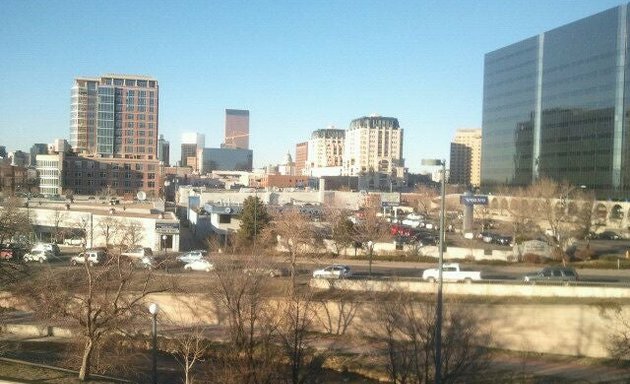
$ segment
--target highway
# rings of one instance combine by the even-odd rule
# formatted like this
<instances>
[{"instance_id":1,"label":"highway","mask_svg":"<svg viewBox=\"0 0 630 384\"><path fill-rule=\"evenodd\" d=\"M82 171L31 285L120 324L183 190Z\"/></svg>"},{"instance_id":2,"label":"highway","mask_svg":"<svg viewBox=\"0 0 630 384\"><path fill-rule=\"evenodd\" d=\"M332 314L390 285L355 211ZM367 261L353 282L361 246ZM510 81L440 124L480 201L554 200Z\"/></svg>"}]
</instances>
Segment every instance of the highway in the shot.
<instances>
[{"instance_id":1,"label":"highway","mask_svg":"<svg viewBox=\"0 0 630 384\"><path fill-rule=\"evenodd\" d=\"M368 278L381 279L420 279L423 271L428 268L437 268L437 261L433 263L392 261L383 261L375 257L372 264L372 276L369 275L368 260L318 258L308 259L302 258L298 261L297 270L301 279L308 278L314 269L320 268L332 264L344 264L350 266L353 274L353 278L360 279ZM465 270L481 271L483 280L495 283L516 283L521 282L524 275L538 271L548 264L531 264L495 265L480 263L460 263ZM602 284L627 285L630 289L630 269L582 269L576 264L580 284L591 284L598 285ZM62 254L57 258L43 264L33 263L33 268L72 268L69 264L69 258L81 250L76 247L62 247ZM630 241L592 241L591 246L601 249L606 246L612 252L630 246ZM235 263L235 257L221 254L210 254L209 258L221 268L221 265L229 265L229 268L233 268ZM203 272L186 272L180 266L168 269L168 275L205 273ZM272 263L277 266L288 266L287 258L274 258ZM166 271L158 270L157 273L166 273ZM173 253L168 256L173 257L177 254Z\"/></svg>"}]
</instances>

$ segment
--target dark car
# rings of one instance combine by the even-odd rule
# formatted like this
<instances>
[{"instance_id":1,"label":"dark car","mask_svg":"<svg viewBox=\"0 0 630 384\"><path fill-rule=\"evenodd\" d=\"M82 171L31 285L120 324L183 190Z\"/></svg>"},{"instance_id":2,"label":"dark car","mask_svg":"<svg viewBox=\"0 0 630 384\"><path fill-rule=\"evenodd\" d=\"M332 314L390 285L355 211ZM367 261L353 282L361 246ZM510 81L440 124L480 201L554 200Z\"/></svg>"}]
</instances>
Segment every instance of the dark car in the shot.
<instances>
[{"instance_id":1,"label":"dark car","mask_svg":"<svg viewBox=\"0 0 630 384\"><path fill-rule=\"evenodd\" d=\"M578 275L576 271L570 267L555 266L551 267L546 267L538 272L525 275L523 279L526 282L534 284L536 282L541 282L545 281L550 282L569 282L578 280Z\"/></svg>"},{"instance_id":2,"label":"dark car","mask_svg":"<svg viewBox=\"0 0 630 384\"><path fill-rule=\"evenodd\" d=\"M508 246L512 244L513 238L510 236L502 235L498 235L494 238L494 242L497 244L501 245Z\"/></svg>"},{"instance_id":3,"label":"dark car","mask_svg":"<svg viewBox=\"0 0 630 384\"><path fill-rule=\"evenodd\" d=\"M613 231L602 231L604 232L594 234L592 238L594 239L609 240L617 240L621 239L621 236L617 233Z\"/></svg>"}]
</instances>

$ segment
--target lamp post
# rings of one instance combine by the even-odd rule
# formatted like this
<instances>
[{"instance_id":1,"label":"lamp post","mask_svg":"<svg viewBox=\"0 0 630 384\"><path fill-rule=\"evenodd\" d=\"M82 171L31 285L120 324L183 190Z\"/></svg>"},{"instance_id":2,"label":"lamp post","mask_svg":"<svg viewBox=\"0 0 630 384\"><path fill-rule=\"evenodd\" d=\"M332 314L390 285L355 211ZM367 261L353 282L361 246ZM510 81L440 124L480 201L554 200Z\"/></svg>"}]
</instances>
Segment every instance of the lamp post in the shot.
<instances>
[{"instance_id":1,"label":"lamp post","mask_svg":"<svg viewBox=\"0 0 630 384\"><path fill-rule=\"evenodd\" d=\"M439 247L438 272L438 285L436 311L435 340L435 384L441 384L442 346L442 338L443 306L443 258L445 234L444 230L445 218L445 191L446 161L437 159L422 159L422 165L431 166L441 166L441 189L440 212Z\"/></svg>"},{"instance_id":2,"label":"lamp post","mask_svg":"<svg viewBox=\"0 0 630 384\"><path fill-rule=\"evenodd\" d=\"M157 315L159 311L159 306L155 303L151 303L149 306L149 311L152 316L152 383L157 384L157 320Z\"/></svg>"}]
</instances>

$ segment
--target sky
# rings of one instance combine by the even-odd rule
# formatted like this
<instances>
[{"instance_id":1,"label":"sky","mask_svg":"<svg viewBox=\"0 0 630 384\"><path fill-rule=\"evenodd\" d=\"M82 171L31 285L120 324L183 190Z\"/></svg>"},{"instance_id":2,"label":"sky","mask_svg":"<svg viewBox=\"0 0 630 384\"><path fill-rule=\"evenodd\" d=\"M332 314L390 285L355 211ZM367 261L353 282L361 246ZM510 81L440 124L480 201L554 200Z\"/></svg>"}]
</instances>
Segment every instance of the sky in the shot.
<instances>
[{"instance_id":1,"label":"sky","mask_svg":"<svg viewBox=\"0 0 630 384\"><path fill-rule=\"evenodd\" d=\"M483 89L483 61L486 53L621 4L618 0L584 0L350 1L335 0L287 1L281 0L239 1L58 1L2 0L0 10L0 146L27 151L36 142L49 143L58 138L69 139L70 91L75 76L96 77L107 73L149 75L157 79L160 87L159 132L170 142L172 163L179 158L182 133L198 132L206 135L206 147L219 147L223 140L225 108L250 110L250 147L254 152L254 167L282 163L288 151L294 156L296 143L307 141L313 131L331 126L346 129L353 119L374 114L397 118L404 131L403 154L410 172L421 171L421 158L449 158L450 143L457 128L481 128Z\"/></svg>"}]
</instances>

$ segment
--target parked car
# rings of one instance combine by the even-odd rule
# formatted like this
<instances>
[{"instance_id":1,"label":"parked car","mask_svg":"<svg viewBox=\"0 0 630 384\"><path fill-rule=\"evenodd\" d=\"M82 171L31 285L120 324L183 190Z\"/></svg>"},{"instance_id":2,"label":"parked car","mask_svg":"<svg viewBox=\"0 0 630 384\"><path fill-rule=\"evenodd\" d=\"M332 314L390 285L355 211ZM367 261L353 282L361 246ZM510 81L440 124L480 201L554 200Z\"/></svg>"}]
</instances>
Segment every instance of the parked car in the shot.
<instances>
[{"instance_id":1,"label":"parked car","mask_svg":"<svg viewBox=\"0 0 630 384\"><path fill-rule=\"evenodd\" d=\"M254 267L250 268L244 268L242 272L250 276L257 275L273 277L277 277L284 276L288 275L288 271L284 268L264 267Z\"/></svg>"},{"instance_id":2,"label":"parked car","mask_svg":"<svg viewBox=\"0 0 630 384\"><path fill-rule=\"evenodd\" d=\"M600 233L596 233L593 237L593 239L610 240L617 240L621 239L621 235L613 231L607 230L609 231L604 231Z\"/></svg>"},{"instance_id":3,"label":"parked car","mask_svg":"<svg viewBox=\"0 0 630 384\"><path fill-rule=\"evenodd\" d=\"M137 247L132 247L121 253L122 257L123 256L134 258L142 258L146 256L153 256L153 253L151 248L145 247L141 247L135 246Z\"/></svg>"},{"instance_id":4,"label":"parked car","mask_svg":"<svg viewBox=\"0 0 630 384\"><path fill-rule=\"evenodd\" d=\"M492 243L496 241L496 238L500 235L493 233L489 232L485 232L482 237L482 241L485 243Z\"/></svg>"},{"instance_id":5,"label":"parked car","mask_svg":"<svg viewBox=\"0 0 630 384\"><path fill-rule=\"evenodd\" d=\"M51 251L46 250L42 249L34 249L27 253L23 256L23 260L26 262L38 262L42 263L46 261L48 261L54 256Z\"/></svg>"},{"instance_id":6,"label":"parked car","mask_svg":"<svg viewBox=\"0 0 630 384\"><path fill-rule=\"evenodd\" d=\"M48 251L54 256L56 256L60 255L60 250L58 245L54 243L38 243L33 246L33 247L31 251L39 250L43 250Z\"/></svg>"},{"instance_id":7,"label":"parked car","mask_svg":"<svg viewBox=\"0 0 630 384\"><path fill-rule=\"evenodd\" d=\"M495 243L506 246L512 245L513 239L511 236L503 235L497 235L494 240Z\"/></svg>"},{"instance_id":8,"label":"parked car","mask_svg":"<svg viewBox=\"0 0 630 384\"><path fill-rule=\"evenodd\" d=\"M197 251L190 251L176 257L177 261L181 262L182 263L188 263L204 259L205 255L205 251L195 250Z\"/></svg>"},{"instance_id":9,"label":"parked car","mask_svg":"<svg viewBox=\"0 0 630 384\"><path fill-rule=\"evenodd\" d=\"M86 251L74 256L70 257L70 263L73 265L83 264L87 262L90 265L97 265L105 263L105 253L102 251L90 250L92 251Z\"/></svg>"},{"instance_id":10,"label":"parked car","mask_svg":"<svg viewBox=\"0 0 630 384\"><path fill-rule=\"evenodd\" d=\"M315 270L312 275L315 278L345 278L351 276L350 266L345 265L332 265L324 268Z\"/></svg>"},{"instance_id":11,"label":"parked car","mask_svg":"<svg viewBox=\"0 0 630 384\"><path fill-rule=\"evenodd\" d=\"M63 242L64 245L80 246L83 245L84 241L84 239L82 238L65 238Z\"/></svg>"},{"instance_id":12,"label":"parked car","mask_svg":"<svg viewBox=\"0 0 630 384\"><path fill-rule=\"evenodd\" d=\"M210 262L209 261L204 259L202 259L198 260L192 261L184 265L184 270L187 271L202 271L209 272L214 269L214 265Z\"/></svg>"},{"instance_id":13,"label":"parked car","mask_svg":"<svg viewBox=\"0 0 630 384\"><path fill-rule=\"evenodd\" d=\"M150 270L155 268L156 266L155 259L151 256L143 256L145 257L137 258L133 258L133 265L138 268L141 268Z\"/></svg>"},{"instance_id":14,"label":"parked car","mask_svg":"<svg viewBox=\"0 0 630 384\"><path fill-rule=\"evenodd\" d=\"M4 245L0 244L0 259L7 260L12 259L14 256L14 252L13 248L9 245Z\"/></svg>"},{"instance_id":15,"label":"parked car","mask_svg":"<svg viewBox=\"0 0 630 384\"><path fill-rule=\"evenodd\" d=\"M574 268L569 267L557 266L550 267L546 267L539 271L539 272L527 274L523 277L524 282L533 283L539 281L560 282L564 282L577 281L579 277L577 273Z\"/></svg>"},{"instance_id":16,"label":"parked car","mask_svg":"<svg viewBox=\"0 0 630 384\"><path fill-rule=\"evenodd\" d=\"M442 270L442 277L443 281L457 282L462 281L468 283L481 280L481 271L463 271L458 263L451 263L449 264L444 264ZM424 271L422 277L424 281L434 282L439 280L439 268L432 268Z\"/></svg>"}]
</instances>

